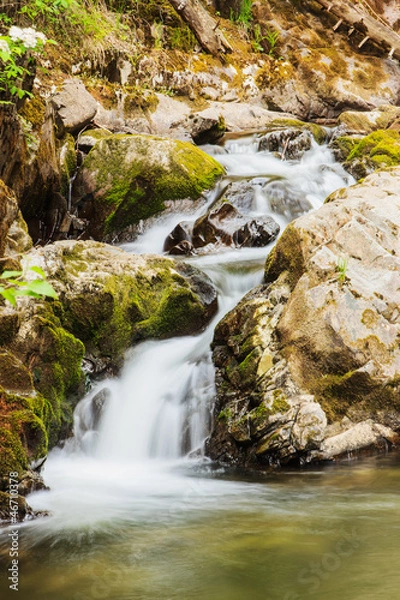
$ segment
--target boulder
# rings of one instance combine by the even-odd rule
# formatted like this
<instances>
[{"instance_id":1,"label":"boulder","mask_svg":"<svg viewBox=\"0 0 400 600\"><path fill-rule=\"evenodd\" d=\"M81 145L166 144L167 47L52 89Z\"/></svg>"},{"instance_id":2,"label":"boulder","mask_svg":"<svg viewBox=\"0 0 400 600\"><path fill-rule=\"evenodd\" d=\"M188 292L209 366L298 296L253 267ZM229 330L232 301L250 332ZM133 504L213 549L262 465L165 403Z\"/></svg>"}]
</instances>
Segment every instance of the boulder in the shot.
<instances>
[{"instance_id":1,"label":"boulder","mask_svg":"<svg viewBox=\"0 0 400 600\"><path fill-rule=\"evenodd\" d=\"M204 191L212 187L224 171L223 167L212 158L193 145L186 142L153 136L116 134L100 140L96 143L84 161L73 186L73 204L77 208L79 217L87 219L89 223L86 233L96 239L115 239L124 229L163 210L166 201L190 198L194 200L198 199Z\"/></svg>"},{"instance_id":2,"label":"boulder","mask_svg":"<svg viewBox=\"0 0 400 600\"><path fill-rule=\"evenodd\" d=\"M59 295L63 308L63 323L66 329L83 342L88 354L105 359L110 363L120 364L124 352L132 343L149 337L162 338L178 335L188 335L197 333L206 325L217 309L217 296L214 288L207 276L193 267L165 258L154 255L133 255L114 247L96 242L61 241L45 247L32 250L27 260L42 266Z\"/></svg>"},{"instance_id":3,"label":"boulder","mask_svg":"<svg viewBox=\"0 0 400 600\"><path fill-rule=\"evenodd\" d=\"M399 341L400 337L400 239L398 234L400 227L400 167L372 174L360 184L335 192L320 209L297 219L288 226L267 259L264 284L251 291L217 326L213 343L215 364L217 371L217 397L213 430L207 444L207 452L213 459L236 464L277 464L332 459L361 451L391 447L398 442L400 427Z\"/></svg>"},{"instance_id":4,"label":"boulder","mask_svg":"<svg viewBox=\"0 0 400 600\"><path fill-rule=\"evenodd\" d=\"M96 114L98 106L97 102L86 89L83 83L78 78L68 79L62 84L61 88L51 97L51 101L56 117L56 123L58 130L58 136L61 137L65 132L72 133L76 133L85 127L92 121Z\"/></svg>"}]
</instances>

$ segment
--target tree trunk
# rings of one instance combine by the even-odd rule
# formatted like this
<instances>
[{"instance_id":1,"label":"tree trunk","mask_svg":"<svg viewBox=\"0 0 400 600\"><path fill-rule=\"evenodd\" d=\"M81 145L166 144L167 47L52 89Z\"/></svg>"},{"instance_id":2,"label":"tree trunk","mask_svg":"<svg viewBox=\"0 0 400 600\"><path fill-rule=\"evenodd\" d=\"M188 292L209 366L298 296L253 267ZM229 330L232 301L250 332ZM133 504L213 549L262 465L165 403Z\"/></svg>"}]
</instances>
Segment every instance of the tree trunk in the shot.
<instances>
[{"instance_id":1,"label":"tree trunk","mask_svg":"<svg viewBox=\"0 0 400 600\"><path fill-rule=\"evenodd\" d=\"M221 53L231 52L232 48L223 35L218 29L218 23L208 12L202 5L199 0L169 0L170 3L191 29L204 50L215 56Z\"/></svg>"},{"instance_id":2,"label":"tree trunk","mask_svg":"<svg viewBox=\"0 0 400 600\"><path fill-rule=\"evenodd\" d=\"M364 37L359 46L360 47L369 39L374 42L377 46L387 51L390 57L400 59L400 36L391 28L369 14L358 5L350 4L348 0L344 1L338 0L315 0L339 19L334 29L339 27L342 21L350 26L364 35Z\"/></svg>"}]
</instances>

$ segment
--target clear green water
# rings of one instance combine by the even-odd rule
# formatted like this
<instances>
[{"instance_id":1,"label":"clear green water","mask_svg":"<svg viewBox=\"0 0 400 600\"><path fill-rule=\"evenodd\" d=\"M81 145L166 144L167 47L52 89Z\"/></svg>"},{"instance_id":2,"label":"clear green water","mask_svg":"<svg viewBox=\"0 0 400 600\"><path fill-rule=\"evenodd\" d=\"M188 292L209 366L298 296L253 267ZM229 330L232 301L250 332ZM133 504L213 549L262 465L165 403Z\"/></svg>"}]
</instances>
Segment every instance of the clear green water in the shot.
<instances>
[{"instance_id":1,"label":"clear green water","mask_svg":"<svg viewBox=\"0 0 400 600\"><path fill-rule=\"evenodd\" d=\"M134 501L120 513L110 510L110 519L105 515L89 525L64 525L44 518L20 529L21 562L20 567L20 590L17 596L8 589L3 576L1 598L78 600L101 599L124 600L304 600L396 600L400 594L400 455L390 455L325 469L267 475L245 480L225 474L195 474L188 471L179 474L187 486L166 499L164 512L161 498L153 507L150 497L146 511ZM206 482L206 488L197 493L196 488ZM5 535L3 531L2 548L6 552Z\"/></svg>"}]
</instances>

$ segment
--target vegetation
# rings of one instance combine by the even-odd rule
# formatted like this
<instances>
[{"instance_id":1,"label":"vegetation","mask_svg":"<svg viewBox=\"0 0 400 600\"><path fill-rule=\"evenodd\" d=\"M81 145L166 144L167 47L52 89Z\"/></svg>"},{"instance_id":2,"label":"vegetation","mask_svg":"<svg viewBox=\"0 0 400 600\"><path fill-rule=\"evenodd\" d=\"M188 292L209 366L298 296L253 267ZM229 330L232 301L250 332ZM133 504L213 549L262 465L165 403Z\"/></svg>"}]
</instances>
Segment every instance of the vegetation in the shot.
<instances>
[{"instance_id":1,"label":"vegetation","mask_svg":"<svg viewBox=\"0 0 400 600\"><path fill-rule=\"evenodd\" d=\"M28 270L36 274L36 278L27 281L27 273L22 271L4 271L0 276L0 295L7 301L14 306L16 306L16 298L22 296L29 296L39 298L45 296L57 299L57 295L51 284L46 280L46 276L43 270L37 266L31 266Z\"/></svg>"}]
</instances>

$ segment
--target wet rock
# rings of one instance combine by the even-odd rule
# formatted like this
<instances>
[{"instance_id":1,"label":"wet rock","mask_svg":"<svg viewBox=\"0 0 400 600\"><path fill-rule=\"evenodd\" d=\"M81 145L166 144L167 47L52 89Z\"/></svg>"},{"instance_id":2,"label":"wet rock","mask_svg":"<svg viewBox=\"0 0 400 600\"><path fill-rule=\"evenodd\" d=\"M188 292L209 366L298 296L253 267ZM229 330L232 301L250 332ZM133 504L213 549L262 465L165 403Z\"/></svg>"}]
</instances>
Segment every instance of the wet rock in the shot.
<instances>
[{"instance_id":1,"label":"wet rock","mask_svg":"<svg viewBox=\"0 0 400 600\"><path fill-rule=\"evenodd\" d=\"M102 417L107 406L111 399L111 392L108 388L104 388L92 397L90 409L91 408L92 421L91 425L93 430L98 430L99 425Z\"/></svg>"},{"instance_id":2,"label":"wet rock","mask_svg":"<svg viewBox=\"0 0 400 600\"><path fill-rule=\"evenodd\" d=\"M183 222L178 223L172 231L167 237L164 243L163 251L168 252L170 251L179 244L184 241L189 243L191 239L192 229L192 223L183 221Z\"/></svg>"},{"instance_id":3,"label":"wet rock","mask_svg":"<svg viewBox=\"0 0 400 600\"><path fill-rule=\"evenodd\" d=\"M279 225L270 217L260 217L247 222L241 228L236 230L232 236L232 241L235 246L240 247L263 247L277 237L280 229Z\"/></svg>"},{"instance_id":4,"label":"wet rock","mask_svg":"<svg viewBox=\"0 0 400 600\"><path fill-rule=\"evenodd\" d=\"M302 195L295 191L287 181L277 181L271 181L263 187L263 192L270 204L271 210L279 214L283 215L290 220L298 217L308 212L312 207L311 203Z\"/></svg>"},{"instance_id":5,"label":"wet rock","mask_svg":"<svg viewBox=\"0 0 400 600\"><path fill-rule=\"evenodd\" d=\"M244 216L229 202L223 202L219 207L211 211L206 215L198 219L193 226L192 241L194 248L200 248L210 244L215 244L220 243L224 245L243 246L265 246L279 234L279 225L270 217L265 217L254 219L248 218Z\"/></svg>"},{"instance_id":6,"label":"wet rock","mask_svg":"<svg viewBox=\"0 0 400 600\"><path fill-rule=\"evenodd\" d=\"M312 144L312 134L308 131L304 131L294 128L289 128L285 129L279 130L269 132L262 137L259 142L259 150L261 151L266 150L278 153L282 159L293 159L298 160L303 156L304 152L310 149Z\"/></svg>"},{"instance_id":7,"label":"wet rock","mask_svg":"<svg viewBox=\"0 0 400 600\"><path fill-rule=\"evenodd\" d=\"M234 206L243 213L250 212L256 208L256 202L254 186L257 185L256 181L250 180L251 181L244 180L246 181L232 181L224 192L224 197Z\"/></svg>"}]
</instances>

